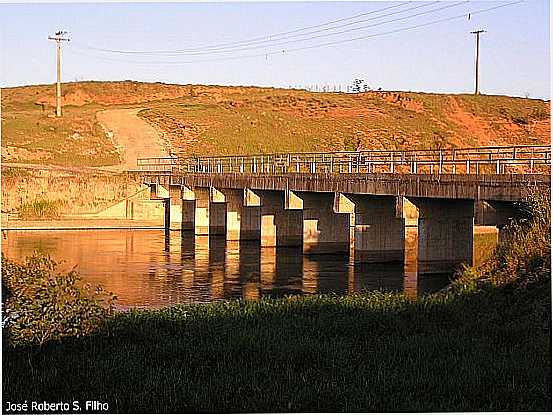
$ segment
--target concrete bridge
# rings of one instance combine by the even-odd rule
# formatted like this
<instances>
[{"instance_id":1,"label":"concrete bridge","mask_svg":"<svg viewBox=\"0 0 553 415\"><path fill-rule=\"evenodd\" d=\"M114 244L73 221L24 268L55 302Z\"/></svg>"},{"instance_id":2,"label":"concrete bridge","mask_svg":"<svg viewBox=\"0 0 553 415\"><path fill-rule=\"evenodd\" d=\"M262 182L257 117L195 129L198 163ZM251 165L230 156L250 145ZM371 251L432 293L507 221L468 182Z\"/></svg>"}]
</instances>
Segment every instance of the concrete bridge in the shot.
<instances>
[{"instance_id":1,"label":"concrete bridge","mask_svg":"<svg viewBox=\"0 0 553 415\"><path fill-rule=\"evenodd\" d=\"M499 228L501 238L503 227L517 214L516 203L525 201L533 192L550 192L550 148L546 146L512 146L441 150L344 152L334 153L299 153L178 159L173 157L139 159L137 172L150 187L152 198L166 200L166 228L193 231L197 234L219 235L229 240L259 240L262 246L302 246L305 254L348 253L353 242L355 262L404 262L405 227L408 223L418 227L418 272L448 272L463 264L472 264L474 225L493 225Z\"/></svg>"}]
</instances>

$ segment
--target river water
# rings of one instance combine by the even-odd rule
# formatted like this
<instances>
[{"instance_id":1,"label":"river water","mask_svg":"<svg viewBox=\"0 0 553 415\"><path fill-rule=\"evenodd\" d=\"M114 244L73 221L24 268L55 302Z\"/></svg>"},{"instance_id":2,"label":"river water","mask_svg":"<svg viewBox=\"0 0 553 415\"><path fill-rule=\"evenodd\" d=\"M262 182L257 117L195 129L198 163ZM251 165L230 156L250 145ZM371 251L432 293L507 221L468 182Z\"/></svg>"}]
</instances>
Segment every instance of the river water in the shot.
<instances>
[{"instance_id":1,"label":"river water","mask_svg":"<svg viewBox=\"0 0 553 415\"><path fill-rule=\"evenodd\" d=\"M233 298L256 299L263 297L276 297L289 294L350 293L372 290L402 291L413 296L442 289L450 280L451 274L418 274L416 263L416 228L406 228L406 264L354 264L353 255L346 256L332 255L304 256L300 248L262 248L255 242L241 243L177 232L166 233L162 230L125 230L5 231L2 242L2 251L8 258L20 261L37 251L63 262L61 269L66 270L75 267L86 282L100 285L118 296L117 307L123 310L131 307L156 308L183 303L204 303ZM489 233L475 233L475 262L479 262L492 249L497 237Z\"/></svg>"}]
</instances>

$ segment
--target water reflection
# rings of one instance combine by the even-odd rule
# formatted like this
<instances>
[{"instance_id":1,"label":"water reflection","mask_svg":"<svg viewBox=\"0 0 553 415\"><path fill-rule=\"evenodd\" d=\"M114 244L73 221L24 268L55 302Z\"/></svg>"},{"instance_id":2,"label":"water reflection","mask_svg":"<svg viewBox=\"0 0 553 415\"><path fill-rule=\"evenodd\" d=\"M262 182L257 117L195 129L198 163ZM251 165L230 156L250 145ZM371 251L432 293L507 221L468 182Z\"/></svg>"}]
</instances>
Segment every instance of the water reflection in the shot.
<instances>
[{"instance_id":1,"label":"water reflection","mask_svg":"<svg viewBox=\"0 0 553 415\"><path fill-rule=\"evenodd\" d=\"M230 242L220 237L196 236L188 232L166 232L155 230L8 231L1 250L10 258L20 260L36 251L46 253L58 260L64 260L63 269L70 269L75 265L84 279L93 284L100 284L117 295L120 307L146 307L153 308L182 303L201 303L233 298L256 299L263 297L277 297L289 294L346 293L377 290L403 291L413 296L442 289L449 281L452 275L444 274L420 275L417 271L416 246L416 229L408 229L406 236L406 259L404 264L359 264L352 261L351 255L303 255L302 249L289 247L263 248L255 241ZM485 248L489 250L493 247L485 236ZM477 233L475 244L481 239Z\"/></svg>"}]
</instances>

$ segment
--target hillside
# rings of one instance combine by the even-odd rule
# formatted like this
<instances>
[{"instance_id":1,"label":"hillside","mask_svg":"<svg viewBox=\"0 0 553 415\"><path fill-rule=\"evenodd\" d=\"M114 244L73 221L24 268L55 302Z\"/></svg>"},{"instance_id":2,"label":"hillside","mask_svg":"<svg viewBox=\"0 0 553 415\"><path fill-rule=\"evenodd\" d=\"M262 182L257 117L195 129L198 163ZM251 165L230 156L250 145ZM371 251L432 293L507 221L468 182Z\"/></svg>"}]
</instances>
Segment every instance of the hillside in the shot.
<instances>
[{"instance_id":1,"label":"hillside","mask_svg":"<svg viewBox=\"0 0 553 415\"><path fill-rule=\"evenodd\" d=\"M55 86L45 85L2 89L2 162L70 165L101 166L118 164L121 159L121 149L116 137L98 121L97 112L107 109L135 108L139 117L148 122L175 153L182 155L248 153L283 151L322 151L385 148L411 148L550 143L550 103L539 100L498 96L452 95L405 92L370 92L358 94L324 93L269 88L174 85L126 81L122 82L84 82L63 84L64 118L53 118Z\"/></svg>"}]
</instances>

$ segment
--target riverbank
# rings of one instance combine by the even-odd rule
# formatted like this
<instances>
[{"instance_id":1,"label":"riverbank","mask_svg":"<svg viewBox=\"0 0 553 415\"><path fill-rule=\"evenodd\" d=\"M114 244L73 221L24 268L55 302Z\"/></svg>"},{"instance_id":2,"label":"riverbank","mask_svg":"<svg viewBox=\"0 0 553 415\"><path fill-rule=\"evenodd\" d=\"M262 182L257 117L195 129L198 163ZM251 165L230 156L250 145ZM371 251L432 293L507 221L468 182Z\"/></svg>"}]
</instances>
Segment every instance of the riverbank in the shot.
<instances>
[{"instance_id":1,"label":"riverbank","mask_svg":"<svg viewBox=\"0 0 553 415\"><path fill-rule=\"evenodd\" d=\"M57 230L99 230L122 229L164 229L164 225L158 220L136 220L114 219L66 219L62 220L28 220L6 221L1 223L2 230L12 231Z\"/></svg>"},{"instance_id":2,"label":"riverbank","mask_svg":"<svg viewBox=\"0 0 553 415\"><path fill-rule=\"evenodd\" d=\"M466 270L447 290L415 299L399 294L377 292L344 296L312 296L256 301L224 301L207 305L178 306L154 311L129 311L108 319L104 328L90 336L46 343L42 346L11 346L5 343L3 350L3 402L81 402L95 400L107 404L109 412L159 413L240 412L387 412L551 411L551 292L550 201L545 198L528 220L513 228L512 235L483 266Z\"/></svg>"},{"instance_id":3,"label":"riverbank","mask_svg":"<svg viewBox=\"0 0 553 415\"><path fill-rule=\"evenodd\" d=\"M203 306L186 306L146 312L135 311L117 315L101 333L82 339L72 339L38 348L4 347L3 402L43 401L52 402L95 399L109 404L110 412L177 413L215 412L394 411L549 411L551 407L550 287L547 279L521 290L511 286L409 300L400 295L378 294L341 297L310 297L254 302L226 302Z\"/></svg>"}]
</instances>

